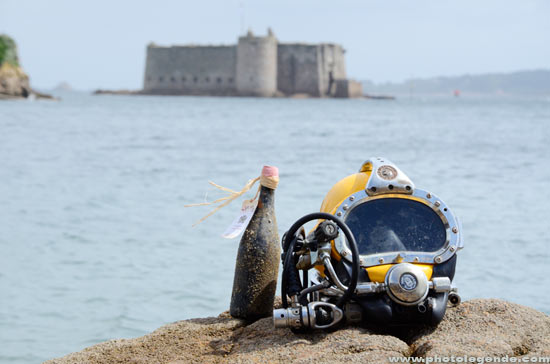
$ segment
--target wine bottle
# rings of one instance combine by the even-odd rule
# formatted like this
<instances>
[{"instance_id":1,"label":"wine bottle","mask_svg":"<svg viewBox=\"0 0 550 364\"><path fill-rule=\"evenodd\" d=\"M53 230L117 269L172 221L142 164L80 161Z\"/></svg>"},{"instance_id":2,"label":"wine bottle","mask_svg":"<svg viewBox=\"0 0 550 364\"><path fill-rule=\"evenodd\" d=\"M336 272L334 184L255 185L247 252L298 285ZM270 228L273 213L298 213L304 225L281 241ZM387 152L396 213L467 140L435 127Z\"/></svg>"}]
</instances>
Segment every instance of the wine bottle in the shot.
<instances>
[{"instance_id":1,"label":"wine bottle","mask_svg":"<svg viewBox=\"0 0 550 364\"><path fill-rule=\"evenodd\" d=\"M231 316L251 321L272 315L281 252L274 206L274 195L278 180L278 167L264 166L260 180L260 190L257 207L241 239L238 250L230 308Z\"/></svg>"}]
</instances>

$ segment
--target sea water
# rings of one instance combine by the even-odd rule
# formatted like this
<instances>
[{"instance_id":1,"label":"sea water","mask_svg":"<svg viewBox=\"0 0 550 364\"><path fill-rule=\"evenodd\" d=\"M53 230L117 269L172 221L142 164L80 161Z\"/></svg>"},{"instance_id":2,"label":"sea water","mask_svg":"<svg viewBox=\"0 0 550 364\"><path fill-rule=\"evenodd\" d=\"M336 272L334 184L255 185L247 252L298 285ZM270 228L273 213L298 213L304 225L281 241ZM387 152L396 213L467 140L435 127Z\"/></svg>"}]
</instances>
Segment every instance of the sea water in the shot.
<instances>
[{"instance_id":1,"label":"sea water","mask_svg":"<svg viewBox=\"0 0 550 364\"><path fill-rule=\"evenodd\" d=\"M550 100L542 98L404 98L393 101L359 100L112 96L66 93L60 101L5 101L0 104L0 363L38 363L109 339L141 336L166 323L189 318L216 315L228 309L238 240L225 240L220 236L237 215L242 200L233 203L193 229L192 224L210 211L208 207L183 208L185 204L201 202L223 196L208 184L209 180L237 191L259 174L264 163L279 166L281 181L276 193L276 210L280 235L299 217L318 210L323 198L334 183L357 170L371 156L384 156L398 165L418 187L435 193L462 219L465 249L459 252L455 281L464 300L483 297L501 298L550 313L550 221Z\"/></svg>"}]
</instances>

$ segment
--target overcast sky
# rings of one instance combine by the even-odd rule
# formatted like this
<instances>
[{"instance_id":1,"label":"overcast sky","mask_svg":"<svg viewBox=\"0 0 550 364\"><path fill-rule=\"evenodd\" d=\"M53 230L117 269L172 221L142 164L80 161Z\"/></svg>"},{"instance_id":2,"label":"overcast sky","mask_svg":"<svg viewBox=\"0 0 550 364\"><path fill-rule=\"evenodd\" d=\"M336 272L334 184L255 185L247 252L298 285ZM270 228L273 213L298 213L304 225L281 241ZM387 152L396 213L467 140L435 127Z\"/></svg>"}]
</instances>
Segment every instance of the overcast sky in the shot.
<instances>
[{"instance_id":1,"label":"overcast sky","mask_svg":"<svg viewBox=\"0 0 550 364\"><path fill-rule=\"evenodd\" d=\"M327 42L341 43L346 49L348 76L358 79L369 79L378 82L403 80L408 78L550 68L550 1L546 0L376 0L171 0L140 1L133 0L0 0L0 33L6 33L17 39L22 66L30 74L32 84L39 88L50 88L64 80L77 89L114 88L140 88L142 84L146 44L152 41L166 45L192 43L211 44L235 44L238 34L251 27L255 33L264 34L270 25L280 41Z\"/></svg>"}]
</instances>

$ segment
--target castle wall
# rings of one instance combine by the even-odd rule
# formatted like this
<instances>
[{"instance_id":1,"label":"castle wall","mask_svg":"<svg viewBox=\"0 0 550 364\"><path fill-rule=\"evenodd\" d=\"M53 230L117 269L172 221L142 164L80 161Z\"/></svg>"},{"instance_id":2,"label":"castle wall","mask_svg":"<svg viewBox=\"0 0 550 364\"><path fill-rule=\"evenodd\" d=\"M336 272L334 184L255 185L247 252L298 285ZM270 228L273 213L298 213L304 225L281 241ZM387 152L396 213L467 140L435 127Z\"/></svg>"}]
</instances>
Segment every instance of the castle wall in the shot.
<instances>
[{"instance_id":1,"label":"castle wall","mask_svg":"<svg viewBox=\"0 0 550 364\"><path fill-rule=\"evenodd\" d=\"M254 37L250 32L247 36L239 38L237 49L237 65L236 69L237 91L240 95L263 96L267 97L276 95L277 89L277 39L271 34L265 37Z\"/></svg>"},{"instance_id":2,"label":"castle wall","mask_svg":"<svg viewBox=\"0 0 550 364\"><path fill-rule=\"evenodd\" d=\"M278 44L278 66L277 81L279 91L287 95L298 94L306 94L319 97L328 96L332 96L335 91L335 80L346 78L346 74L344 58L344 51L341 46L333 44Z\"/></svg>"},{"instance_id":3,"label":"castle wall","mask_svg":"<svg viewBox=\"0 0 550 364\"><path fill-rule=\"evenodd\" d=\"M267 36L256 37L250 31L245 37L240 37L237 45L227 46L182 46L162 47L152 44L148 46L147 51L143 93L154 94L209 95L245 95L269 97L281 92L286 95L304 94L315 97L348 97L358 93L356 84L346 83L345 50L338 44L324 44L278 43L270 29Z\"/></svg>"},{"instance_id":4,"label":"castle wall","mask_svg":"<svg viewBox=\"0 0 550 364\"><path fill-rule=\"evenodd\" d=\"M286 95L301 94L306 94L314 96L320 96L321 92L319 82L318 57L318 46L305 44L278 44L277 81L278 90Z\"/></svg>"},{"instance_id":5,"label":"castle wall","mask_svg":"<svg viewBox=\"0 0 550 364\"><path fill-rule=\"evenodd\" d=\"M362 83L353 80L343 79L339 79L335 81L335 88L332 96L338 98L359 98L363 96Z\"/></svg>"},{"instance_id":6,"label":"castle wall","mask_svg":"<svg viewBox=\"0 0 550 364\"><path fill-rule=\"evenodd\" d=\"M184 46L162 47L151 45L147 49L146 68L144 82L144 92L156 94L227 95L235 94L236 89L236 66L237 58L235 46Z\"/></svg>"},{"instance_id":7,"label":"castle wall","mask_svg":"<svg viewBox=\"0 0 550 364\"><path fill-rule=\"evenodd\" d=\"M319 69L320 87L323 96L334 96L336 85L335 81L348 78L346 75L344 50L340 45L332 44L319 44Z\"/></svg>"}]
</instances>

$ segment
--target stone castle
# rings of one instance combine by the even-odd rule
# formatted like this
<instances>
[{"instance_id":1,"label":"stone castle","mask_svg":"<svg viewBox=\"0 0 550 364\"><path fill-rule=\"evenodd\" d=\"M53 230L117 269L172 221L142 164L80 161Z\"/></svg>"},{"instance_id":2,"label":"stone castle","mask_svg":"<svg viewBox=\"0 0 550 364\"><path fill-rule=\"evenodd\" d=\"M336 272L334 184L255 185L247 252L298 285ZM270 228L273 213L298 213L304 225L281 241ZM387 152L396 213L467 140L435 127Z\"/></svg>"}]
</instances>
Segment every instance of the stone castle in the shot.
<instances>
[{"instance_id":1,"label":"stone castle","mask_svg":"<svg viewBox=\"0 0 550 364\"><path fill-rule=\"evenodd\" d=\"M237 45L221 46L196 46L192 45L163 47L151 43L147 49L143 94L171 95L255 96L267 97L280 96L345 97L360 97L362 93L361 84L346 78L345 51L339 44L327 44L279 43L270 28L266 36L254 36L250 30L246 36L239 37Z\"/></svg>"}]
</instances>

